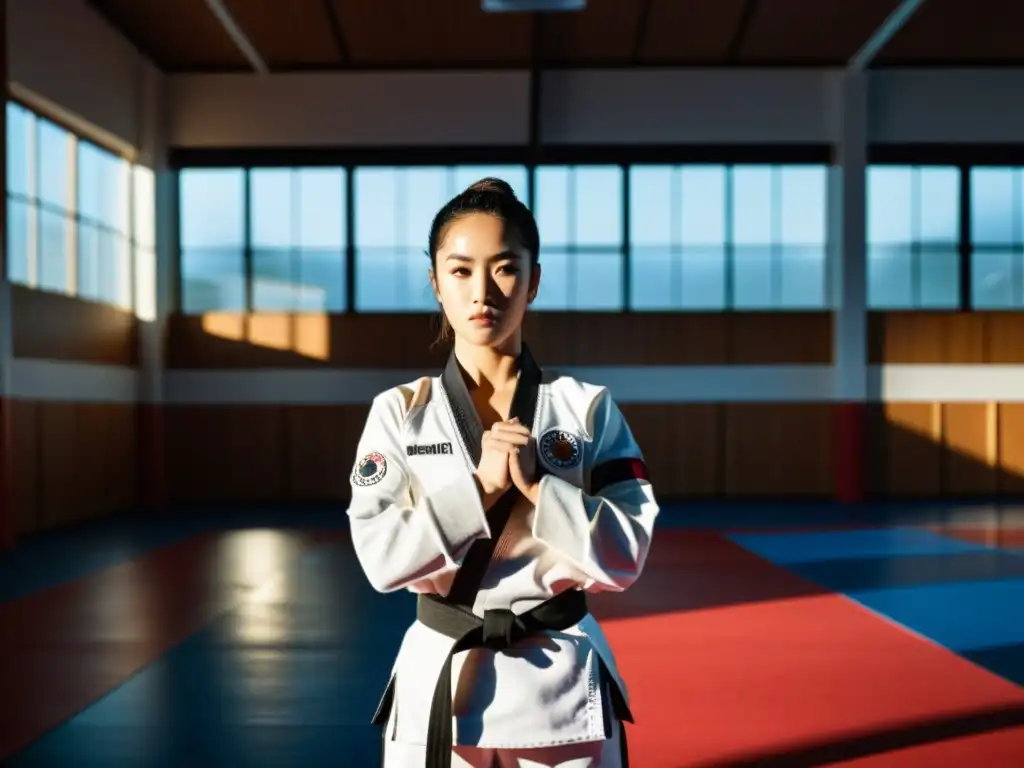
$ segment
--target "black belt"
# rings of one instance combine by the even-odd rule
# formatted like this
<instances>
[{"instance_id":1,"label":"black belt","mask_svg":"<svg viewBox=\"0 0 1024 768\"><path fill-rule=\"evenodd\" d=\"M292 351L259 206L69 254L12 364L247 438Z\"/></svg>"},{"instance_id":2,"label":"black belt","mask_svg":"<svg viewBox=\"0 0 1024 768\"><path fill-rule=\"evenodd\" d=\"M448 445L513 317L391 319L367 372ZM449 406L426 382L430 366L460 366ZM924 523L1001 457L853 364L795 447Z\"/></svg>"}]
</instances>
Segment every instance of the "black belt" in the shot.
<instances>
[{"instance_id":1,"label":"black belt","mask_svg":"<svg viewBox=\"0 0 1024 768\"><path fill-rule=\"evenodd\" d=\"M440 672L431 704L427 740L427 755L426 768L448 768L451 764L452 740L452 661L456 653L475 648L486 648L496 651L507 649L525 638L549 631L565 630L580 622L588 613L586 597L582 591L568 590L538 605L528 612L518 615L507 609L485 610L483 620L465 608L448 603L433 595L421 595L418 600L417 614L419 621L428 627L455 640Z\"/></svg>"},{"instance_id":2,"label":"black belt","mask_svg":"<svg viewBox=\"0 0 1024 768\"><path fill-rule=\"evenodd\" d=\"M570 589L520 615L506 609L485 611L484 618L477 617L471 610L499 539L520 496L513 486L486 512L491 528L491 537L476 540L464 558L446 598L435 595L419 595L417 613L420 622L454 640L437 682L432 700L428 724L426 768L450 768L452 751L452 661L455 653L475 648L487 648L498 651L508 648L525 638L549 631L565 630L583 620L588 614L585 592ZM610 732L610 716L615 715L619 720L622 767L629 768L624 722L634 722L621 691L601 661L601 677L609 681L608 691L611 705L606 712L606 733ZM393 676L373 718L375 724L385 724L395 703L395 680ZM518 386L513 401L512 412L526 426L531 426L534 408L527 394L521 404ZM385 747L386 732L382 740L382 752Z\"/></svg>"}]
</instances>

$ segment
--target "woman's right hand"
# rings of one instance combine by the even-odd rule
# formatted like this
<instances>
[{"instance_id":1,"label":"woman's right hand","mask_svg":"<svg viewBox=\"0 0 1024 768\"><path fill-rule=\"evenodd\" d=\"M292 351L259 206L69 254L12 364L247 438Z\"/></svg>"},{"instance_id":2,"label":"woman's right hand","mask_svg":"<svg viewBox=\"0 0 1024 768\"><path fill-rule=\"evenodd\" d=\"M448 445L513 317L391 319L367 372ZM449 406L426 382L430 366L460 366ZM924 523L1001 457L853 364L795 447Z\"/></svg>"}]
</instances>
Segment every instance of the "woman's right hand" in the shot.
<instances>
[{"instance_id":1,"label":"woman's right hand","mask_svg":"<svg viewBox=\"0 0 1024 768\"><path fill-rule=\"evenodd\" d=\"M481 445L481 458L475 474L484 494L489 497L501 495L513 485L509 469L509 458L511 454L528 444L529 435L524 435L518 425L518 419L513 419L507 422L498 422L483 434Z\"/></svg>"}]
</instances>

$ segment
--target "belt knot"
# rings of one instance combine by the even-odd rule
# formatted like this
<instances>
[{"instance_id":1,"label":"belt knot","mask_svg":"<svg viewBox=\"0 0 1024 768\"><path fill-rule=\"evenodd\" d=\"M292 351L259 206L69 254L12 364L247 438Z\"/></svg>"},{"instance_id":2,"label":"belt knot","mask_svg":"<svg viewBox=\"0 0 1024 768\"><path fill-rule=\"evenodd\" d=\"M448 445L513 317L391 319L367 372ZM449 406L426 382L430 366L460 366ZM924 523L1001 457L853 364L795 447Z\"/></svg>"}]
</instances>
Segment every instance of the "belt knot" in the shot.
<instances>
[{"instance_id":1,"label":"belt knot","mask_svg":"<svg viewBox=\"0 0 1024 768\"><path fill-rule=\"evenodd\" d=\"M525 626L519 616L509 609L492 609L484 611L482 633L484 646L494 651L506 650L525 634Z\"/></svg>"}]
</instances>

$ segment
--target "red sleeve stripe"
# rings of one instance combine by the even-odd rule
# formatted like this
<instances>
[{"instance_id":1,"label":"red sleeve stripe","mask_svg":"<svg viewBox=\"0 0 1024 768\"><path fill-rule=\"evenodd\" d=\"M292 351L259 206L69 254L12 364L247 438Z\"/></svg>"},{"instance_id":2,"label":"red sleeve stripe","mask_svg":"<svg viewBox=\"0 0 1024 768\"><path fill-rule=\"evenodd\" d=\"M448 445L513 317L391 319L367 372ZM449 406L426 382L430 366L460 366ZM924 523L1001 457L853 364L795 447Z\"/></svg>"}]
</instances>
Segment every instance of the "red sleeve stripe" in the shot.
<instances>
[{"instance_id":1,"label":"red sleeve stripe","mask_svg":"<svg viewBox=\"0 0 1024 768\"><path fill-rule=\"evenodd\" d=\"M649 480L647 468L644 462L637 458L620 458L604 462L593 467L591 474L591 493L596 494L605 488L617 483L632 480Z\"/></svg>"}]
</instances>

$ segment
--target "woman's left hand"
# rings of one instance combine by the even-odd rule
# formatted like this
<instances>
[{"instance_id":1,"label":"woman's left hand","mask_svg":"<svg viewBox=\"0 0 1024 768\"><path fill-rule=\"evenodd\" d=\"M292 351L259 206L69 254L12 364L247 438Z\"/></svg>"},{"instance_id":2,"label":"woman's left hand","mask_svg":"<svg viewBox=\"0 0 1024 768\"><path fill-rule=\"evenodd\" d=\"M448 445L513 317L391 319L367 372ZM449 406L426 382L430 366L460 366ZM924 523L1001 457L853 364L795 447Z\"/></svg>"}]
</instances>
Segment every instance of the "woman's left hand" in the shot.
<instances>
[{"instance_id":1,"label":"woman's left hand","mask_svg":"<svg viewBox=\"0 0 1024 768\"><path fill-rule=\"evenodd\" d=\"M536 475L536 455L535 442L531 440L528 444L509 454L509 466L510 476L515 486L535 507L539 500L539 490L540 483L534 479ZM517 431L528 436L531 431L514 420L505 424L503 428Z\"/></svg>"}]
</instances>

